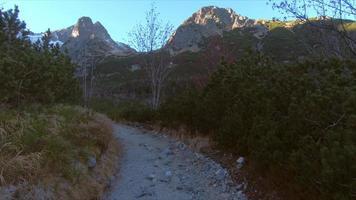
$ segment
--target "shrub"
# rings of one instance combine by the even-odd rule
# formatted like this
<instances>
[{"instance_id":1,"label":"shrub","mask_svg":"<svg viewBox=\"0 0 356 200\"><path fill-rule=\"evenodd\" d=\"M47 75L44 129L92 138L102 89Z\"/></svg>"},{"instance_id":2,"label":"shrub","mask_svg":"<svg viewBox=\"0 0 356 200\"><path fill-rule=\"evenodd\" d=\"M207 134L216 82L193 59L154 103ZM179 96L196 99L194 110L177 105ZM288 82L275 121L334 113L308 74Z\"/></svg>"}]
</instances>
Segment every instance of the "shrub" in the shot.
<instances>
[{"instance_id":1,"label":"shrub","mask_svg":"<svg viewBox=\"0 0 356 200\"><path fill-rule=\"evenodd\" d=\"M92 105L93 109L99 112L105 113L107 116L114 120L119 121L123 121L146 122L153 121L156 117L156 112L150 108L150 107L143 103L136 101L124 101L117 103L111 100L107 99L97 99L93 101Z\"/></svg>"},{"instance_id":2,"label":"shrub","mask_svg":"<svg viewBox=\"0 0 356 200\"><path fill-rule=\"evenodd\" d=\"M18 106L25 103L42 103L49 104L57 102L71 102L77 100L79 92L79 85L77 80L74 76L75 67L71 62L69 58L61 52L59 46L55 45L49 43L50 33L49 29L42 39L42 43L31 44L27 38L28 32L26 28L26 24L18 19L19 9L16 7L7 11L0 10L0 92L0 103L4 103Z\"/></svg>"},{"instance_id":3,"label":"shrub","mask_svg":"<svg viewBox=\"0 0 356 200\"><path fill-rule=\"evenodd\" d=\"M192 133L198 129L198 122L199 116L195 115L199 113L199 107L200 91L193 89L189 89L178 96L174 98L169 99L164 103L160 107L159 112L159 117L158 117L161 121L163 126L169 126L175 128L182 124L186 125Z\"/></svg>"},{"instance_id":4,"label":"shrub","mask_svg":"<svg viewBox=\"0 0 356 200\"><path fill-rule=\"evenodd\" d=\"M262 55L246 57L233 64L223 64L212 77L204 91L198 93L182 94L164 104L162 110L164 120L174 124L181 123L202 130L211 130L213 137L223 149L250 157L258 163L261 169L277 171L282 170L294 175L294 180L301 185L307 185L319 192L322 199L351 199L356 195L354 190L356 182L353 176L356 172L356 120L356 66L355 62L336 60L323 60L292 64L277 64Z\"/></svg>"}]
</instances>

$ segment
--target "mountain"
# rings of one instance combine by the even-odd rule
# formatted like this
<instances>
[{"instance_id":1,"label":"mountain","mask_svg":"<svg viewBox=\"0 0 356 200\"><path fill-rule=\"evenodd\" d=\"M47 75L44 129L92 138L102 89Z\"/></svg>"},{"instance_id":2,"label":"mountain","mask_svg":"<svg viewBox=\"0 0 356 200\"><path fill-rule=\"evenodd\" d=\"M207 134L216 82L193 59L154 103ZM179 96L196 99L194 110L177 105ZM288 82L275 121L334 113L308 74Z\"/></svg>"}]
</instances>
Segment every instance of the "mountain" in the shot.
<instances>
[{"instance_id":1,"label":"mountain","mask_svg":"<svg viewBox=\"0 0 356 200\"><path fill-rule=\"evenodd\" d=\"M232 30L238 28L253 27L258 26L257 21L253 20L241 15L237 14L231 9L220 8L215 6L202 7L198 12L196 12L179 26L168 41L167 46L171 52L175 54L187 51L197 52L201 49L200 44L204 38L206 38L217 35L222 36L223 32ZM260 25L261 31L267 31L267 28Z\"/></svg>"},{"instance_id":2,"label":"mountain","mask_svg":"<svg viewBox=\"0 0 356 200\"><path fill-rule=\"evenodd\" d=\"M125 44L116 42L112 39L107 31L103 25L99 22L92 23L91 18L87 17L82 17L78 19L76 24L64 29L58 30L52 32L52 42L60 45L62 49L67 51L69 55L75 63L81 64L84 62L97 62L108 56L114 55L117 56L127 56L135 53L136 51ZM41 38L42 34L31 34L29 37L32 42L34 42Z\"/></svg>"},{"instance_id":3,"label":"mountain","mask_svg":"<svg viewBox=\"0 0 356 200\"><path fill-rule=\"evenodd\" d=\"M87 60L87 58L92 58L96 60L103 58L110 55L125 56L135 53L135 50L126 45L120 45L112 39L107 31L101 23L97 22L93 23L89 17L81 17L76 24L65 29L59 30L53 32L53 36L54 40L58 40L63 42L62 48L67 50L71 58L76 62L82 62Z\"/></svg>"},{"instance_id":4,"label":"mountain","mask_svg":"<svg viewBox=\"0 0 356 200\"><path fill-rule=\"evenodd\" d=\"M341 35L329 29L336 24L338 20L325 17L313 19L309 22L293 21L265 20L255 20L235 13L232 9L213 6L208 6L200 9L180 25L170 38L166 46L173 56L185 52L199 52L208 50L213 48L215 57L223 55L226 57L226 52L219 52L223 49L227 50L236 57L240 57L242 52L251 49L265 53L270 56L276 57L280 60L285 61L316 55L343 57L349 57L350 53L347 49L347 45ZM346 20L346 27L351 37L356 39L356 23L350 20ZM329 28L318 28L323 26ZM335 26L342 26L337 24Z\"/></svg>"},{"instance_id":5,"label":"mountain","mask_svg":"<svg viewBox=\"0 0 356 200\"><path fill-rule=\"evenodd\" d=\"M236 14L233 10L211 6L202 8L182 23L170 38L165 47L171 52L173 68L169 77L168 83L169 87L165 93L167 96L177 94L180 88L188 84L203 85L207 82L209 75L219 67L222 57L227 64L240 59L254 52L259 52L280 63L295 62L310 58L336 57L347 58L354 58L343 38L335 31L319 28L319 26L336 22L328 18L316 19L309 23L303 23L299 21L255 20ZM147 97L147 83L143 73L137 66L144 63L140 54L126 57L109 57L97 66L97 71L100 77L97 84L101 95L125 98L133 97L138 98L139 94L143 98ZM345 25L351 36L356 39L356 23L348 20Z\"/></svg>"},{"instance_id":6,"label":"mountain","mask_svg":"<svg viewBox=\"0 0 356 200\"><path fill-rule=\"evenodd\" d=\"M36 43L38 41L42 42L42 38L44 35L44 33L33 33L31 32L28 36L29 39L31 43ZM51 44L62 46L63 44L63 42L57 39L54 39L54 38L50 41L50 45Z\"/></svg>"},{"instance_id":7,"label":"mountain","mask_svg":"<svg viewBox=\"0 0 356 200\"><path fill-rule=\"evenodd\" d=\"M120 42L116 42L116 43L123 52L135 53L136 51L136 50L132 48L128 45L124 43Z\"/></svg>"}]
</instances>

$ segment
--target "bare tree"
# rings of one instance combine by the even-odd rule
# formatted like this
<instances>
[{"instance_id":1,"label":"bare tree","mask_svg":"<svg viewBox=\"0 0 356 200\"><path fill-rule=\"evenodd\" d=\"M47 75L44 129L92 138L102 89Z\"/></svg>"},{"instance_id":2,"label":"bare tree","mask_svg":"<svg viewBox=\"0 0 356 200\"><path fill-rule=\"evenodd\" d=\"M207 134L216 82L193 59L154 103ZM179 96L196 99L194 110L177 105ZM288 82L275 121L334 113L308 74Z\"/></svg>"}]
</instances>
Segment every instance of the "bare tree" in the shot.
<instances>
[{"instance_id":1,"label":"bare tree","mask_svg":"<svg viewBox=\"0 0 356 200\"><path fill-rule=\"evenodd\" d=\"M96 64L101 62L103 58L103 55L101 54L90 53L87 48L88 47L84 47L81 52L81 54L80 54L82 58L79 64L80 68L80 76L82 76L83 94L83 106L87 108L88 106L89 108L92 99L95 85L95 77L96 79L95 72L95 68Z\"/></svg>"},{"instance_id":2,"label":"bare tree","mask_svg":"<svg viewBox=\"0 0 356 200\"><path fill-rule=\"evenodd\" d=\"M315 26L319 28L329 30L339 34L344 41L350 51L354 55L356 55L356 40L354 36L352 36L348 30L349 23L349 19L356 19L356 0L268 0L268 2L272 2L273 7L279 10L288 17L294 17L302 21L307 22L311 25ZM310 18L309 14L316 15L319 19L324 20L325 23L316 23Z\"/></svg>"},{"instance_id":3,"label":"bare tree","mask_svg":"<svg viewBox=\"0 0 356 200\"><path fill-rule=\"evenodd\" d=\"M162 89L171 70L170 54L164 47L167 41L172 33L173 27L170 23L163 23L159 16L157 9L153 3L150 9L146 14L145 22L137 24L131 32L129 33L130 43L136 50L143 54L145 62L143 67L149 79L151 88L151 105L153 109L157 109L160 103L162 93Z\"/></svg>"}]
</instances>

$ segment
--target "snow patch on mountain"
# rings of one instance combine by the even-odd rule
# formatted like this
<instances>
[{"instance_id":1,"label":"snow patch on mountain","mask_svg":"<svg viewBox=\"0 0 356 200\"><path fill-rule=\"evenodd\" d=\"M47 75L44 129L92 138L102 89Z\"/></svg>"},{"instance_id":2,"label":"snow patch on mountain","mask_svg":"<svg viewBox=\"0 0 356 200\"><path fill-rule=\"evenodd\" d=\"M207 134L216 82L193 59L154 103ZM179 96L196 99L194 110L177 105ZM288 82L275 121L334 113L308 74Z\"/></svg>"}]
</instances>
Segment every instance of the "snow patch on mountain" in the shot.
<instances>
[{"instance_id":1,"label":"snow patch on mountain","mask_svg":"<svg viewBox=\"0 0 356 200\"><path fill-rule=\"evenodd\" d=\"M42 38L44 35L44 33L33 33L35 34L31 34L27 36L30 42L33 44L37 42L43 43L42 42ZM52 39L51 39L50 43L49 41L50 44L62 46L65 43L61 41L57 39L58 40Z\"/></svg>"}]
</instances>

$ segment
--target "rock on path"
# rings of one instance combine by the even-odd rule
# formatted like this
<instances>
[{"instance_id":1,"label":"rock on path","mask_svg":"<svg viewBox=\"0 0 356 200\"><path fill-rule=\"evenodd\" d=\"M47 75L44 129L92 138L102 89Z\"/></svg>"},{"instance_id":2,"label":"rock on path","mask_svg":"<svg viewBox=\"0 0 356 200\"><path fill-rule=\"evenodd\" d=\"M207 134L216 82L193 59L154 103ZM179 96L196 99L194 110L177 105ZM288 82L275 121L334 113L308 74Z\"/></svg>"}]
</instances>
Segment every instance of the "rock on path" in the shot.
<instances>
[{"instance_id":1,"label":"rock on path","mask_svg":"<svg viewBox=\"0 0 356 200\"><path fill-rule=\"evenodd\" d=\"M124 151L121 166L119 178L113 182L110 190L105 199L110 200L209 200L246 200L244 193L240 190L241 186L234 185L227 171L214 161L198 153L193 152L182 143L176 140L160 134L154 133L147 133L139 129L125 125L118 124L114 126L116 136L124 146Z\"/></svg>"}]
</instances>

